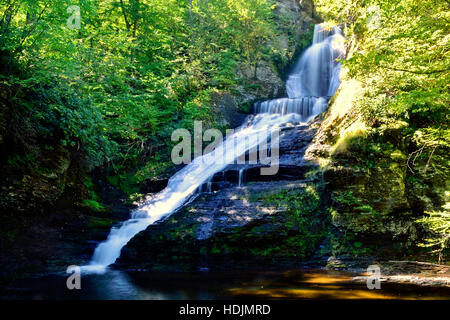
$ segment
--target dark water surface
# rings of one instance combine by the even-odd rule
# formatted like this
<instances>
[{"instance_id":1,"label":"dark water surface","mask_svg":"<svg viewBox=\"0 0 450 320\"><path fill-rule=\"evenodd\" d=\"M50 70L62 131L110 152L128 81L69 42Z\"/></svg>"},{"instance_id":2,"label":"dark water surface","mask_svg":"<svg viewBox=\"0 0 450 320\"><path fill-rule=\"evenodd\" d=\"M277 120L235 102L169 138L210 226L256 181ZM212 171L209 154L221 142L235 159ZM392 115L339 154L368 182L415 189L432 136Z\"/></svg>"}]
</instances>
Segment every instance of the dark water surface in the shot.
<instances>
[{"instance_id":1,"label":"dark water surface","mask_svg":"<svg viewBox=\"0 0 450 320\"><path fill-rule=\"evenodd\" d=\"M435 288L404 284L382 283L380 290L368 290L365 283L356 283L350 279L355 275L342 272L314 270L266 271L268 272L240 271L177 273L151 272L128 272L112 270L102 274L81 275L81 290L68 290L66 284L67 274L55 274L19 281L12 286L1 291L0 295L1 299L25 299L40 300L44 299L105 300L117 299L124 300L132 299L141 300L173 300L246 299L252 298L263 299L446 299L450 300L450 288Z\"/></svg>"}]
</instances>

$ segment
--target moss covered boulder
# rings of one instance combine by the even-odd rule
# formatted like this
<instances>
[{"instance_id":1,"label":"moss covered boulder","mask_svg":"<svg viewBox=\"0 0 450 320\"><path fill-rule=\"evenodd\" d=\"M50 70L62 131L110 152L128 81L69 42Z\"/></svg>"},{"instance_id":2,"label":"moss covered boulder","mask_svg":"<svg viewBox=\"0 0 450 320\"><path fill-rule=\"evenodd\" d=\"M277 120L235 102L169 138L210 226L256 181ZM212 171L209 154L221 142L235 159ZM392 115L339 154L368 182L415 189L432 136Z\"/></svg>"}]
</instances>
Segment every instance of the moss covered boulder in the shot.
<instances>
[{"instance_id":1,"label":"moss covered boulder","mask_svg":"<svg viewBox=\"0 0 450 320\"><path fill-rule=\"evenodd\" d=\"M228 268L266 267L270 266L279 267L285 265L292 266L301 262L313 254L326 233L326 215L322 214L320 195L313 186L302 181L253 182L242 188L231 187L211 194L202 194L188 206L175 213L165 220L151 226L144 232L133 238L123 250L118 263L121 267L137 269L143 268L150 269L195 270L203 268L215 269Z\"/></svg>"}]
</instances>

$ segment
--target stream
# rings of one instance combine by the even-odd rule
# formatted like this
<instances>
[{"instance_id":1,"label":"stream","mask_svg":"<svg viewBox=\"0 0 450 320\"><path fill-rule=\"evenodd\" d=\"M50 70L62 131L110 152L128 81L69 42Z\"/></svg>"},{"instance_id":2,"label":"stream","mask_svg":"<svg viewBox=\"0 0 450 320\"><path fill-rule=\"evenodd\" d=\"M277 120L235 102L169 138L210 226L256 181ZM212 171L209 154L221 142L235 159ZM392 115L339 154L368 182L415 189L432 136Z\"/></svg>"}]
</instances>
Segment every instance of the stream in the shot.
<instances>
[{"instance_id":1,"label":"stream","mask_svg":"<svg viewBox=\"0 0 450 320\"><path fill-rule=\"evenodd\" d=\"M407 284L389 283L381 283L381 290L369 290L364 282L356 282L351 279L356 275L347 272L328 270L317 270L311 269L297 270L256 271L252 270L185 272L179 273L157 272L129 272L110 269L104 273L83 275L81 279L81 289L68 290L66 284L67 274L51 274L35 278L19 281L13 288L0 291L1 299L64 300L172 300L255 299L433 299L448 299L450 292L450 287L430 287Z\"/></svg>"},{"instance_id":2,"label":"stream","mask_svg":"<svg viewBox=\"0 0 450 320\"><path fill-rule=\"evenodd\" d=\"M200 187L218 172L233 164L245 153L260 147L287 124L306 123L325 110L327 106L329 97L334 95L339 85L340 58L344 58L344 38L339 28L335 27L329 30L321 25L315 25L313 44L305 51L293 69L286 83L288 97L256 103L254 107L256 115L249 117L246 122L231 135L218 144L213 151L197 157L190 163L170 178L166 188L131 213L131 218L120 225L112 228L107 239L96 248L90 264L83 267L85 273L99 273L103 272L120 257L121 250L135 235L144 230L150 225L168 216L185 204Z\"/></svg>"},{"instance_id":3,"label":"stream","mask_svg":"<svg viewBox=\"0 0 450 320\"><path fill-rule=\"evenodd\" d=\"M428 287L408 284L382 283L382 290L369 290L364 282L352 280L355 274L339 271L307 269L262 271L248 270L234 270L186 272L175 273L152 271L120 271L109 267L119 258L122 248L138 233L182 207L205 183L211 190L209 179L235 161L241 155L259 145L246 142L258 140L249 138L258 136L266 139L275 131L290 123L306 123L326 109L330 97L334 95L339 85L339 74L341 66L337 59L344 57L343 35L337 27L329 31L317 24L314 33L313 44L303 54L293 69L286 83L288 97L254 103L254 114L230 137L226 139L212 152L197 158L173 176L165 189L131 213L130 219L112 228L107 239L98 245L89 264L82 268L81 289L68 290L66 283L68 274L61 272L18 281L11 287L3 288L0 294L5 299L40 299L123 300L195 300L248 298L269 299L382 299L447 299L450 295L450 287ZM244 172L240 169L238 188L245 183ZM234 147L233 156L227 156Z\"/></svg>"}]
</instances>

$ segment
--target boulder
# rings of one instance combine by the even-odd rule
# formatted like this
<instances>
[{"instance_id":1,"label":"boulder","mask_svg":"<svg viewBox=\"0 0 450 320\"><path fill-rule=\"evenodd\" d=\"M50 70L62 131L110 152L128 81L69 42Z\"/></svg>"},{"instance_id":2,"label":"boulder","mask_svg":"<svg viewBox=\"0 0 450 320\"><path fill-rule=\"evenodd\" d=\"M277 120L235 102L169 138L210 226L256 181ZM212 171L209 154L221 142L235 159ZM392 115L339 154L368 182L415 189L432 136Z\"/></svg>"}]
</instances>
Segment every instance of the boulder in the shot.
<instances>
[{"instance_id":1,"label":"boulder","mask_svg":"<svg viewBox=\"0 0 450 320\"><path fill-rule=\"evenodd\" d=\"M290 218L285 209L267 204L259 199L259 195L293 189L305 188L307 186L302 181L255 182L240 188L232 187L208 194L201 194L190 204L164 220L152 225L131 240L123 250L116 266L120 268L183 271L189 271L209 269L262 268L288 266L293 266L302 262L304 257L311 249L299 248L295 240L297 232L294 224L289 223Z\"/></svg>"},{"instance_id":2,"label":"boulder","mask_svg":"<svg viewBox=\"0 0 450 320\"><path fill-rule=\"evenodd\" d=\"M279 195L286 191L298 192L299 197L309 189L311 180L304 180L306 172L315 168L314 164L303 162L302 158L307 145L311 142L315 132L315 126L298 125L285 128L280 136L280 168L278 174L271 176L261 176L260 171L261 165L232 165L213 177L209 186L203 186L188 205L167 218L152 225L132 239L124 248L117 265L123 268L165 270L195 270L205 268L240 268L248 267L293 266L300 263L314 251L320 239L316 232L324 232L323 228L307 231L309 227L327 216L309 207L304 210L314 210L305 216L306 226L302 230L312 237L310 241L306 241L306 236L300 233L297 213L300 209L265 200L266 195ZM244 185L239 187L239 171L245 169Z\"/></svg>"}]
</instances>

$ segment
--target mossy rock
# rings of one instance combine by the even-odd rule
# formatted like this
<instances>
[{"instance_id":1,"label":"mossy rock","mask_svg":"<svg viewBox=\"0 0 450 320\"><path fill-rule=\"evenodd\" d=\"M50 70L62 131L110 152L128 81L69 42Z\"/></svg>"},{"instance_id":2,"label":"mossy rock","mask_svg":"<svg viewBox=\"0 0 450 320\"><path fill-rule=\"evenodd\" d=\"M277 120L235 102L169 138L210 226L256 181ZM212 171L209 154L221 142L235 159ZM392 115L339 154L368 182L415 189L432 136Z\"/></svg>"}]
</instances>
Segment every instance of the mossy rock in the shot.
<instances>
[{"instance_id":1,"label":"mossy rock","mask_svg":"<svg viewBox=\"0 0 450 320\"><path fill-rule=\"evenodd\" d=\"M175 213L168 218L151 226L145 231L133 238L123 250L117 265L124 267L153 269L164 264L170 269L194 270L199 267L218 268L231 268L294 265L304 261L315 252L322 239L326 236L329 220L321 199L321 192L317 191L314 185L306 185L302 182L273 182L255 183L243 188L231 188L219 191L212 195L200 197L188 206ZM246 190L253 196L243 199L237 196Z\"/></svg>"}]
</instances>

